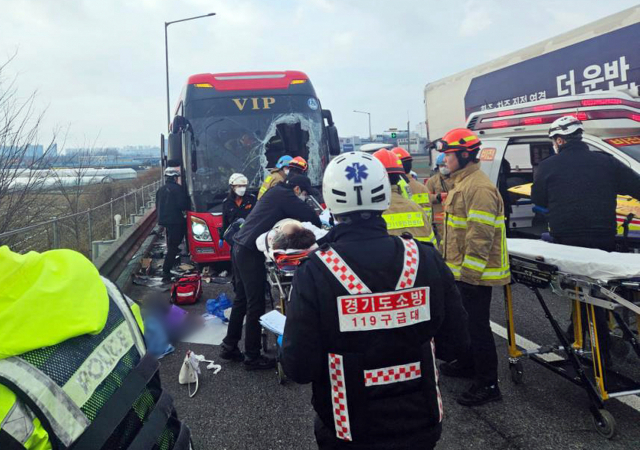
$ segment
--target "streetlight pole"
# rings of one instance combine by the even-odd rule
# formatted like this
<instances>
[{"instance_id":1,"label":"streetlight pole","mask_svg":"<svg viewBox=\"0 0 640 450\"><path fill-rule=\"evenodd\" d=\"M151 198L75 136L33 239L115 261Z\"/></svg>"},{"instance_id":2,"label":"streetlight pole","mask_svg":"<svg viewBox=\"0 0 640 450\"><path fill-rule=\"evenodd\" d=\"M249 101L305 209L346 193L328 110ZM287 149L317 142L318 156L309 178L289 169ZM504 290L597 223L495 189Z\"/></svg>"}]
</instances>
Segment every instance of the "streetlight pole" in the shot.
<instances>
[{"instance_id":1,"label":"streetlight pole","mask_svg":"<svg viewBox=\"0 0 640 450\"><path fill-rule=\"evenodd\" d=\"M169 81L169 75L168 52L168 37L167 30L169 25L176 23L183 22L216 15L216 13L210 13L208 14L202 15L174 21L165 22L165 54L166 76L166 84L167 118L167 126L169 131L171 122L170 115L170 104Z\"/></svg>"},{"instance_id":2,"label":"streetlight pole","mask_svg":"<svg viewBox=\"0 0 640 450\"><path fill-rule=\"evenodd\" d=\"M367 114L368 116L369 133L370 141L373 141L372 133L371 128L371 116L370 112L368 112L355 110L352 112L357 113Z\"/></svg>"}]
</instances>

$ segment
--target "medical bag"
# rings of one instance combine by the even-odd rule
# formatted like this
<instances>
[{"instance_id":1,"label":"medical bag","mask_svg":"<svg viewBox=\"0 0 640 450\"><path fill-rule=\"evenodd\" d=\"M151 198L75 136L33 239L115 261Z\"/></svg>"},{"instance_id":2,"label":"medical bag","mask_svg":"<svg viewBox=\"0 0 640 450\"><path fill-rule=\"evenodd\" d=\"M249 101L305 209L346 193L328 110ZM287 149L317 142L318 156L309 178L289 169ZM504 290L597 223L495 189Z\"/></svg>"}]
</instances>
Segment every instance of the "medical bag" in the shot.
<instances>
[{"instance_id":1,"label":"medical bag","mask_svg":"<svg viewBox=\"0 0 640 450\"><path fill-rule=\"evenodd\" d=\"M196 273L197 274L187 274L178 279L172 286L171 291L171 298L173 303L179 305L193 304L196 303L202 294L202 282L200 274Z\"/></svg>"}]
</instances>

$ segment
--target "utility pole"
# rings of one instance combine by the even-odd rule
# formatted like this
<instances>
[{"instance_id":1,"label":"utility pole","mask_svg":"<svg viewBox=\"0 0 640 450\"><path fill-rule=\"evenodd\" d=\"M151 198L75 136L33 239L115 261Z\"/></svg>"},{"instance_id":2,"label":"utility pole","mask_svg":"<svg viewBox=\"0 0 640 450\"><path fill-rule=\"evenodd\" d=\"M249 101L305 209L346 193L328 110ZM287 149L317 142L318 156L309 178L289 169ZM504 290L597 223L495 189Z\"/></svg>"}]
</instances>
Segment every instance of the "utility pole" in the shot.
<instances>
[{"instance_id":1,"label":"utility pole","mask_svg":"<svg viewBox=\"0 0 640 450\"><path fill-rule=\"evenodd\" d=\"M371 127L371 113L369 112L355 110L352 112L356 113L367 114L368 116L369 135L370 141L373 142L373 139Z\"/></svg>"}]
</instances>

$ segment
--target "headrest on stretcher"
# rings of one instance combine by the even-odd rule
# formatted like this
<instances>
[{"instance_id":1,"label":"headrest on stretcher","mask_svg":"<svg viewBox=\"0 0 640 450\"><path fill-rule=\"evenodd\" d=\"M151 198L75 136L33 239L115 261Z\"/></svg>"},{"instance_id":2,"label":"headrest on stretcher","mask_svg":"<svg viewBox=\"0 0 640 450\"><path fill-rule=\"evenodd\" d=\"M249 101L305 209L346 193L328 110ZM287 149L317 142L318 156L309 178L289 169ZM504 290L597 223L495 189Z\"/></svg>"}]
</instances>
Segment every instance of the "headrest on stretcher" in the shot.
<instances>
[{"instance_id":1,"label":"headrest on stretcher","mask_svg":"<svg viewBox=\"0 0 640 450\"><path fill-rule=\"evenodd\" d=\"M577 275L603 281L621 279L640 278L640 254L629 253L607 252L601 250L555 244L540 240L520 239L507 239L507 248L510 255L536 260L557 266L560 271L569 274Z\"/></svg>"},{"instance_id":2,"label":"headrest on stretcher","mask_svg":"<svg viewBox=\"0 0 640 450\"><path fill-rule=\"evenodd\" d=\"M273 250L273 259L279 269L294 268L300 265L301 262L307 258L311 250L295 250L291 251Z\"/></svg>"}]
</instances>

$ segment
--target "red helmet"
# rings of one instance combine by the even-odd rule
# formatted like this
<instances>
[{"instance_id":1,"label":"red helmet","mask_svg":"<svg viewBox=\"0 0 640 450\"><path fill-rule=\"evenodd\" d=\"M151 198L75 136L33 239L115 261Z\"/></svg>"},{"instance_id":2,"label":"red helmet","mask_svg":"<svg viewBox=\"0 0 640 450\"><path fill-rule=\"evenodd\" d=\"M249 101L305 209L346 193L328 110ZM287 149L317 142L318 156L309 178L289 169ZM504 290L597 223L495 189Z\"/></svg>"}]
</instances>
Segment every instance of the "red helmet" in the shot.
<instances>
[{"instance_id":1,"label":"red helmet","mask_svg":"<svg viewBox=\"0 0 640 450\"><path fill-rule=\"evenodd\" d=\"M450 130L443 138L439 139L433 143L437 151L448 153L463 151L473 152L474 151L479 150L481 143L480 139L471 131L465 128L455 128L457 129Z\"/></svg>"},{"instance_id":2,"label":"red helmet","mask_svg":"<svg viewBox=\"0 0 640 450\"><path fill-rule=\"evenodd\" d=\"M401 161L397 155L391 151L385 149L381 149L372 154L373 156L381 162L385 168L388 174L404 174L405 172Z\"/></svg>"},{"instance_id":3,"label":"red helmet","mask_svg":"<svg viewBox=\"0 0 640 450\"><path fill-rule=\"evenodd\" d=\"M391 151L397 155L400 159L402 162L407 161L412 161L413 159L410 153L405 150L404 148L400 147L396 147L391 150Z\"/></svg>"},{"instance_id":4,"label":"red helmet","mask_svg":"<svg viewBox=\"0 0 640 450\"><path fill-rule=\"evenodd\" d=\"M298 156L289 161L288 167L291 168L296 168L302 171L302 172L306 172L308 169L308 165L305 159L299 156Z\"/></svg>"}]
</instances>

